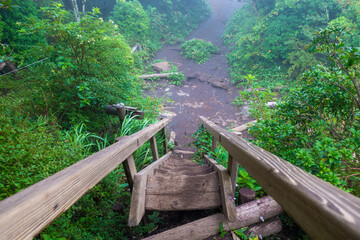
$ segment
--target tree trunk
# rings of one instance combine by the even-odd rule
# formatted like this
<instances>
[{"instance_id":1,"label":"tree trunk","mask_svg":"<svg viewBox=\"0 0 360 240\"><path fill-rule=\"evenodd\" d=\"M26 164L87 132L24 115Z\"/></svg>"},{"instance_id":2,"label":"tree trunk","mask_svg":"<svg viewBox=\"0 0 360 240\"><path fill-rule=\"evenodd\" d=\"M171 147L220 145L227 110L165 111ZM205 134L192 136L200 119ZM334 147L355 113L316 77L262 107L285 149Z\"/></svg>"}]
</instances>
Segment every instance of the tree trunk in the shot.
<instances>
[{"instance_id":1,"label":"tree trunk","mask_svg":"<svg viewBox=\"0 0 360 240\"><path fill-rule=\"evenodd\" d=\"M75 17L77 22L80 22L80 17L78 7L77 0L71 0L72 2L73 9Z\"/></svg>"},{"instance_id":2,"label":"tree trunk","mask_svg":"<svg viewBox=\"0 0 360 240\"><path fill-rule=\"evenodd\" d=\"M257 3L256 5L256 0L252 0L252 3L255 13L258 14Z\"/></svg>"}]
</instances>

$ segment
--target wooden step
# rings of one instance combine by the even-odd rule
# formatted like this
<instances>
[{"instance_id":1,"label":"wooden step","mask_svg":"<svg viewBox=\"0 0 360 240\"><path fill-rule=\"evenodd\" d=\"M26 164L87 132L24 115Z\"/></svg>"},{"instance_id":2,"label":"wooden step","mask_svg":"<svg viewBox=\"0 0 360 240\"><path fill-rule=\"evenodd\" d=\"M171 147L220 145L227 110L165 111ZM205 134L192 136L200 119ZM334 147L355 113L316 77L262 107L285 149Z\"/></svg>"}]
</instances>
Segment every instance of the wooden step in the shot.
<instances>
[{"instance_id":1,"label":"wooden step","mask_svg":"<svg viewBox=\"0 0 360 240\"><path fill-rule=\"evenodd\" d=\"M195 176L183 175L168 177L154 175L153 177L149 177L147 182L146 193L145 207L147 210L168 211L211 209L219 207L221 204L221 197L218 176L216 172L213 172Z\"/></svg>"},{"instance_id":2,"label":"wooden step","mask_svg":"<svg viewBox=\"0 0 360 240\"><path fill-rule=\"evenodd\" d=\"M194 161L186 159L170 159L164 164L168 165L166 164L184 165L182 164L189 165L202 165Z\"/></svg>"},{"instance_id":3,"label":"wooden step","mask_svg":"<svg viewBox=\"0 0 360 240\"><path fill-rule=\"evenodd\" d=\"M155 174L156 176L160 176L167 177L165 176L171 177L175 176L184 175L192 176L201 175L213 172L214 171L210 168L206 169L194 170L189 169L181 171L174 172L173 170L169 170L159 169L155 170Z\"/></svg>"},{"instance_id":4,"label":"wooden step","mask_svg":"<svg viewBox=\"0 0 360 240\"><path fill-rule=\"evenodd\" d=\"M171 171L175 172L187 170L188 171L206 170L210 169L212 168L201 166L197 166L179 165L180 166L174 165L162 165L161 167L160 165L158 169Z\"/></svg>"}]
</instances>

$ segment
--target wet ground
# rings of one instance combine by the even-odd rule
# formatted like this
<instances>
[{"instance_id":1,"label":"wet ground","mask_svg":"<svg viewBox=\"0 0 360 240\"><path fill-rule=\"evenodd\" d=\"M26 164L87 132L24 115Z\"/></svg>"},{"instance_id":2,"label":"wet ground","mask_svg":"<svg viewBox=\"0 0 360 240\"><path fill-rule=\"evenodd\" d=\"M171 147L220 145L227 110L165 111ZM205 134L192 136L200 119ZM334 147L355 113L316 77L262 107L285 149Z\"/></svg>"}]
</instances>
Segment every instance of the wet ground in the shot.
<instances>
[{"instance_id":1,"label":"wet ground","mask_svg":"<svg viewBox=\"0 0 360 240\"><path fill-rule=\"evenodd\" d=\"M189 76L195 73L204 74L208 74L213 78L218 77L225 81L229 89L216 88L207 82L202 82L197 79L184 81L182 86L166 85L168 86L160 85L154 88L154 92L148 93L159 97L163 96L167 96L174 102L167 105L165 109L177 114L169 126L169 131L176 131L176 139L179 149L185 149L187 145L191 142L191 136L198 128L200 120L199 116L209 117L213 121L224 127L227 127L240 125L248 121L247 117L240 114L240 110L231 104L238 94L238 90L230 82L230 78L226 56L229 49L223 44L222 35L225 29L227 22L235 11L244 4L234 0L208 0L213 10L213 14L192 33L186 40L194 38L199 38L211 42L220 49L220 54L215 55L204 64L198 64L184 58L180 53L180 44L166 46L156 54L155 59L164 59L178 66L179 71L183 72L185 76Z\"/></svg>"}]
</instances>

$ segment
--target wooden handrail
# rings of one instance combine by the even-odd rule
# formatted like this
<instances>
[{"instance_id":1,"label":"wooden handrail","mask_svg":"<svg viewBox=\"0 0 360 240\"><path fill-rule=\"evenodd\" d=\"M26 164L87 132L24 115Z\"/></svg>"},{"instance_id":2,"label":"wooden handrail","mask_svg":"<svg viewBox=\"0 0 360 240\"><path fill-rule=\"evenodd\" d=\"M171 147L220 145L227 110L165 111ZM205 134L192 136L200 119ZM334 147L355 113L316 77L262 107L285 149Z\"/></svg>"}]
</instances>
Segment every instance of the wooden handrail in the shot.
<instances>
[{"instance_id":1,"label":"wooden handrail","mask_svg":"<svg viewBox=\"0 0 360 240\"><path fill-rule=\"evenodd\" d=\"M0 202L0 239L31 239L62 213L75 203L79 199L120 164L127 159L131 159L131 156L137 149L161 130L171 121L172 117L169 117L149 126L146 128L132 135L122 139L108 147L43 180L8 198Z\"/></svg>"},{"instance_id":2,"label":"wooden handrail","mask_svg":"<svg viewBox=\"0 0 360 240\"><path fill-rule=\"evenodd\" d=\"M307 233L313 239L360 239L360 199L308 173L286 161L252 144L230 132L218 126L204 117L200 117L202 122L205 127L214 137L249 174L262 186Z\"/></svg>"}]
</instances>

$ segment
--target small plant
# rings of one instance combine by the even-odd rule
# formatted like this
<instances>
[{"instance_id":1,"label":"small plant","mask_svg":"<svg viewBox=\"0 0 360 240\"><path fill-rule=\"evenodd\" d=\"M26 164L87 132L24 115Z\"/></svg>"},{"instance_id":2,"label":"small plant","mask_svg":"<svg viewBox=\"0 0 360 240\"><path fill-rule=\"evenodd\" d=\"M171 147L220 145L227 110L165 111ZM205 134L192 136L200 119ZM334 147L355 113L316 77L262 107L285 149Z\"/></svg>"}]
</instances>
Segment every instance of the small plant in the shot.
<instances>
[{"instance_id":1,"label":"small plant","mask_svg":"<svg viewBox=\"0 0 360 240\"><path fill-rule=\"evenodd\" d=\"M246 76L242 76L247 80L241 83L243 85L247 85L250 89L242 91L239 91L240 96L236 98L233 104L238 105L243 105L245 101L249 101L250 111L250 115L257 119L261 119L259 118L265 119L269 117L271 113L270 107L265 104L274 100L273 96L276 95L268 89L262 89L260 85L257 82L255 76L250 74Z\"/></svg>"},{"instance_id":2,"label":"small plant","mask_svg":"<svg viewBox=\"0 0 360 240\"><path fill-rule=\"evenodd\" d=\"M170 79L172 84L179 86L182 85L182 81L185 80L185 75L183 73L179 72L179 73L170 74L168 78Z\"/></svg>"},{"instance_id":3,"label":"small plant","mask_svg":"<svg viewBox=\"0 0 360 240\"><path fill-rule=\"evenodd\" d=\"M211 43L205 41L201 39L193 39L186 42L181 45L181 52L185 57L190 59L200 64L204 63L209 59L211 58L211 54L217 54L219 53L219 49Z\"/></svg>"},{"instance_id":4,"label":"small plant","mask_svg":"<svg viewBox=\"0 0 360 240\"><path fill-rule=\"evenodd\" d=\"M220 221L220 227L218 229L220 233L221 238L225 238L224 237L226 233L224 230L223 225L222 221L221 223Z\"/></svg>"}]
</instances>

